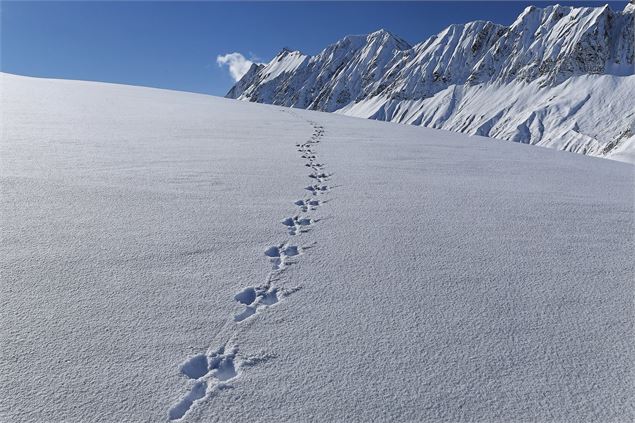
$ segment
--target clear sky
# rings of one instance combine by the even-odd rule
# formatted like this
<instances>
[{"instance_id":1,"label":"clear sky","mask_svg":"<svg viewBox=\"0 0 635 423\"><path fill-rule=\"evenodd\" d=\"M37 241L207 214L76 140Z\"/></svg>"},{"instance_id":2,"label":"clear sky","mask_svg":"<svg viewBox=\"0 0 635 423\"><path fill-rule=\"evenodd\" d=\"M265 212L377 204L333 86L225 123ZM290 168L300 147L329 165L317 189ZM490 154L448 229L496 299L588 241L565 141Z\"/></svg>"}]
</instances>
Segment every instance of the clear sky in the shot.
<instances>
[{"instance_id":1,"label":"clear sky","mask_svg":"<svg viewBox=\"0 0 635 423\"><path fill-rule=\"evenodd\" d=\"M349 34L362 34L384 28L413 44L422 41L450 24L482 19L509 25L527 5L545 6L553 3L520 1L476 2L205 2L93 2L12 2L2 1L0 5L1 33L0 68L6 72L35 76L92 80L149 86L224 95L233 84L228 67L217 65L217 56L235 52L258 61L267 62L284 47L300 50L309 54L315 54L328 45ZM559 4L599 6L607 2L584 1L566 2ZM614 10L621 10L627 4L623 2L608 2Z\"/></svg>"}]
</instances>

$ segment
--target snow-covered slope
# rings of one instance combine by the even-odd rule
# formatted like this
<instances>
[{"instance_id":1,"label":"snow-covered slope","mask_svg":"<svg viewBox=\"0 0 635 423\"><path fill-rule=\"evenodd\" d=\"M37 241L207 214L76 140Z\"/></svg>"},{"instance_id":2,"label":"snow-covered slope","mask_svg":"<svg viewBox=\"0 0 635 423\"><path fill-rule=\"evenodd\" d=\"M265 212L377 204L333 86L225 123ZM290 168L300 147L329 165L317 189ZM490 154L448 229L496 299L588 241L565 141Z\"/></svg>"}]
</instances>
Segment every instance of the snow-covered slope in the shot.
<instances>
[{"instance_id":1,"label":"snow-covered slope","mask_svg":"<svg viewBox=\"0 0 635 423\"><path fill-rule=\"evenodd\" d=\"M268 64L242 79L226 96L244 100L325 111L337 111L348 115L428 126L557 148L590 155L635 161L635 115L634 39L634 8L630 4L622 11L615 12L608 7L572 7L555 5L543 8L529 7L508 27L484 21L453 25L422 43L412 46L383 30L364 36L347 37L313 57L285 50Z\"/></svg>"},{"instance_id":2,"label":"snow-covered slope","mask_svg":"<svg viewBox=\"0 0 635 423\"><path fill-rule=\"evenodd\" d=\"M633 215L632 165L444 131L169 91L88 82L48 80L2 75L0 166L0 421L21 423L220 422L370 422L624 422L633 420Z\"/></svg>"},{"instance_id":3,"label":"snow-covered slope","mask_svg":"<svg viewBox=\"0 0 635 423\"><path fill-rule=\"evenodd\" d=\"M635 77L617 77L610 75L586 75L570 78L557 86L543 87L538 80L530 83L514 82L503 84L486 84L477 86L461 85L451 86L431 97L418 100L395 100L380 96L343 107L338 113L368 118L420 125L532 144L585 154L635 163L635 108L625 108L632 104L635 97Z\"/></svg>"}]
</instances>

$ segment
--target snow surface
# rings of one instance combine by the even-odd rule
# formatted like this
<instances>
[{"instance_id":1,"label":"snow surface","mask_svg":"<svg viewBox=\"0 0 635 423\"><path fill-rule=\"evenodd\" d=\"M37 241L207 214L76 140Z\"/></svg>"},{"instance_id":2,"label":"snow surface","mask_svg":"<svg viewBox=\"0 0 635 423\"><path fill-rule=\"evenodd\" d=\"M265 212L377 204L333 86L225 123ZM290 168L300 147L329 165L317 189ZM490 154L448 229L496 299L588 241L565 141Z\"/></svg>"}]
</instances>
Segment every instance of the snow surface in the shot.
<instances>
[{"instance_id":1,"label":"snow surface","mask_svg":"<svg viewBox=\"0 0 635 423\"><path fill-rule=\"evenodd\" d=\"M202 95L98 83L36 79L3 74L2 78L1 209L0 378L0 422L196 422L283 421L508 422L512 421L617 422L633 421L633 165L451 132L222 99Z\"/></svg>"}]
</instances>

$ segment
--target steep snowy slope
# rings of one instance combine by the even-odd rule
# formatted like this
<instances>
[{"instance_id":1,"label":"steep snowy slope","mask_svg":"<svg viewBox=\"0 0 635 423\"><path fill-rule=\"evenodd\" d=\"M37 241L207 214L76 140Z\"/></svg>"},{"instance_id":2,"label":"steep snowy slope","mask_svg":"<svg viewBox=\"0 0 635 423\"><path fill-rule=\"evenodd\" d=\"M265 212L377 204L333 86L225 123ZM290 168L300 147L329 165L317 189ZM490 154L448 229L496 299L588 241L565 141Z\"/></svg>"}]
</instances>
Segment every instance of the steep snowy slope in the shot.
<instances>
[{"instance_id":1,"label":"steep snowy slope","mask_svg":"<svg viewBox=\"0 0 635 423\"><path fill-rule=\"evenodd\" d=\"M419 100L395 100L380 96L364 101L347 105L336 112L348 115L438 128L555 148L563 150L635 163L635 107L626 109L625 105L634 105L635 91L635 76L617 77L610 75L587 75L570 78L557 86L543 87L538 80L530 83L518 82L473 86L465 85L451 86L432 97Z\"/></svg>"},{"instance_id":2,"label":"steep snowy slope","mask_svg":"<svg viewBox=\"0 0 635 423\"><path fill-rule=\"evenodd\" d=\"M407 43L384 30L380 30L367 36L349 36L328 47L317 56L310 57L299 52L285 49L268 64L258 70L257 75L249 77L251 81L248 85L239 80L240 87L233 87L227 97L248 99L252 101L328 111L334 111L354 100L353 93L365 92L373 87L386 72L390 63L403 51L411 48Z\"/></svg>"},{"instance_id":3,"label":"steep snowy slope","mask_svg":"<svg viewBox=\"0 0 635 423\"><path fill-rule=\"evenodd\" d=\"M634 43L634 7L630 4L622 12L614 12L607 6L596 8L578 8L556 5L543 8L529 7L508 27L483 21L452 25L437 35L413 47L383 30L366 36L347 37L312 58L297 52L284 51L270 62L238 83L226 96L244 100L325 111L334 111L355 116L435 127L557 148L590 155L633 161L635 110ZM302 66L286 65L296 63L301 56Z\"/></svg>"},{"instance_id":4,"label":"steep snowy slope","mask_svg":"<svg viewBox=\"0 0 635 423\"><path fill-rule=\"evenodd\" d=\"M633 215L632 165L438 130L235 101L194 94L88 82L48 80L2 75L2 139L0 145L0 281L0 422L262 422L475 421L624 422L633 420Z\"/></svg>"}]
</instances>

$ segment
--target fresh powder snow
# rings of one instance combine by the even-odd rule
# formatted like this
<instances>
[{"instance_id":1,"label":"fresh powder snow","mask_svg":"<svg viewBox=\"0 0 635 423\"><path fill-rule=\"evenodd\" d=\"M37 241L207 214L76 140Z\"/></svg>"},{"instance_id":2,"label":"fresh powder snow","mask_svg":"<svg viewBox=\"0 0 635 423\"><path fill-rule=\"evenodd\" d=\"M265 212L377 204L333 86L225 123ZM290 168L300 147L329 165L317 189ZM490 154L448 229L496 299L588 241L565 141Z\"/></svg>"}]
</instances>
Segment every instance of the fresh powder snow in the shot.
<instances>
[{"instance_id":1,"label":"fresh powder snow","mask_svg":"<svg viewBox=\"0 0 635 423\"><path fill-rule=\"evenodd\" d=\"M1 211L0 422L326 422L508 422L513 421L620 422L633 421L633 165L446 131L171 91L91 82L38 79L2 74Z\"/></svg>"}]
</instances>

